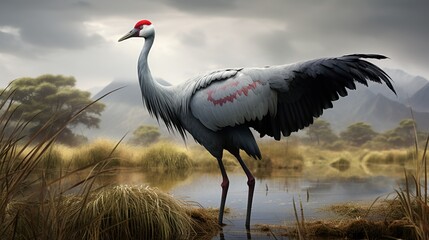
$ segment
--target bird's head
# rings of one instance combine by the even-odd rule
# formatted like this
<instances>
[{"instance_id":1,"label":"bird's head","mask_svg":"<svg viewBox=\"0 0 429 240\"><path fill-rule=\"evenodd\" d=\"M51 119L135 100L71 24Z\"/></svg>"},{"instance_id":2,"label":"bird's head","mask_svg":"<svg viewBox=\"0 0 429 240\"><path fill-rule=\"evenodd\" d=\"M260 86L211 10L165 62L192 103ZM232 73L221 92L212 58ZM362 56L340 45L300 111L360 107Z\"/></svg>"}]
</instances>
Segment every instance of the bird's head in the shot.
<instances>
[{"instance_id":1,"label":"bird's head","mask_svg":"<svg viewBox=\"0 0 429 240\"><path fill-rule=\"evenodd\" d=\"M136 37L140 37L147 38L153 36L154 36L154 28L152 24L149 20L140 20L140 21L136 23L133 29L118 40L118 42L125 40L129 38Z\"/></svg>"}]
</instances>

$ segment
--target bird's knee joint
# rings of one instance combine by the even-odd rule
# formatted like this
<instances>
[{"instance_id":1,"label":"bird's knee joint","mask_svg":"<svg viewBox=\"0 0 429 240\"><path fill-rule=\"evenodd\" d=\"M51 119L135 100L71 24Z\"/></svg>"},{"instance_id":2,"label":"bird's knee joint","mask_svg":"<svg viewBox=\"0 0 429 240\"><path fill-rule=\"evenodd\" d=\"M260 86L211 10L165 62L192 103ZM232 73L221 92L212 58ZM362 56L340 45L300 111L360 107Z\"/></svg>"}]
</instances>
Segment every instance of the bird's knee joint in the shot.
<instances>
[{"instance_id":1,"label":"bird's knee joint","mask_svg":"<svg viewBox=\"0 0 429 240\"><path fill-rule=\"evenodd\" d=\"M227 179L225 180L221 183L221 187L224 188L228 188L229 186L229 180Z\"/></svg>"},{"instance_id":2,"label":"bird's knee joint","mask_svg":"<svg viewBox=\"0 0 429 240\"><path fill-rule=\"evenodd\" d=\"M247 182L247 185L252 187L255 186L255 178L251 177L253 178L249 178Z\"/></svg>"}]
</instances>

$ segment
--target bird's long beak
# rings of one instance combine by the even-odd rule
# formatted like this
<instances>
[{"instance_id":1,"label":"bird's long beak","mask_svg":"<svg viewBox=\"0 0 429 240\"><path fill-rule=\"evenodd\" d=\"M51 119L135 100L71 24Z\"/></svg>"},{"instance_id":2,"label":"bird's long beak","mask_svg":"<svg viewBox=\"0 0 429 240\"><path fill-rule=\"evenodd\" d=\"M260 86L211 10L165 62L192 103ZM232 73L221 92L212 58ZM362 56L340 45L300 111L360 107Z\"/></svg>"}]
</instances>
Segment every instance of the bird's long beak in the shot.
<instances>
[{"instance_id":1,"label":"bird's long beak","mask_svg":"<svg viewBox=\"0 0 429 240\"><path fill-rule=\"evenodd\" d=\"M139 30L137 29L133 29L128 33L126 34L117 41L120 42L129 38L138 36L138 34Z\"/></svg>"}]
</instances>

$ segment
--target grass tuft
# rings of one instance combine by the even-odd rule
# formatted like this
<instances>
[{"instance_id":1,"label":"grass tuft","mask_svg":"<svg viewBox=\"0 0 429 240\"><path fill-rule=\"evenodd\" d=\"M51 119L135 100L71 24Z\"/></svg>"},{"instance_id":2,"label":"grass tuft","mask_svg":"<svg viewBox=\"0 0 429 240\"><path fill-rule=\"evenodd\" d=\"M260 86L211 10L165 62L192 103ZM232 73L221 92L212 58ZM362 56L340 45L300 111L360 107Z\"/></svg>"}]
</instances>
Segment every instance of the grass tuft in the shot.
<instances>
[{"instance_id":1,"label":"grass tuft","mask_svg":"<svg viewBox=\"0 0 429 240\"><path fill-rule=\"evenodd\" d=\"M139 186L132 186L122 185L108 189L104 189L94 194L85 206L72 222L76 239L178 239L188 239L194 232L192 226L192 220L184 204L169 195L154 188Z\"/></svg>"}]
</instances>

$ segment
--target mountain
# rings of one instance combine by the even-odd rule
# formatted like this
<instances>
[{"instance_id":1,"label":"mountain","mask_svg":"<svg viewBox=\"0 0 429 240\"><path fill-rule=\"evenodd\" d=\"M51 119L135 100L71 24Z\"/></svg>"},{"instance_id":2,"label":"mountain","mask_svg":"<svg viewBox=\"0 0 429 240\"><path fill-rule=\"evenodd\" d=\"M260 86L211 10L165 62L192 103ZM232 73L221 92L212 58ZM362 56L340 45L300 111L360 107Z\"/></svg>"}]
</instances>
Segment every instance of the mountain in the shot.
<instances>
[{"instance_id":1,"label":"mountain","mask_svg":"<svg viewBox=\"0 0 429 240\"><path fill-rule=\"evenodd\" d=\"M79 128L78 133L79 131L90 139L99 138L107 138L118 139L118 140L126 134L128 139L132 134L132 132L139 126L143 124L148 125L153 125L158 126L158 123L156 119L150 116L143 104L139 84L136 80L116 80L112 82L92 97L94 100L113 90L120 89L106 96L99 101L106 105L105 109L102 113L100 118L101 120L99 129L85 129ZM168 131L164 124L161 122L160 130L165 136L169 136ZM168 85L165 81L161 80L157 81L164 85Z\"/></svg>"},{"instance_id":2,"label":"mountain","mask_svg":"<svg viewBox=\"0 0 429 240\"><path fill-rule=\"evenodd\" d=\"M369 84L369 89L375 94L381 94L390 99L404 103L406 103L411 96L412 96L429 82L428 80L422 77L418 76L414 76L407 73L401 70L395 69L385 69L385 72L391 77L394 86L397 93L396 95L383 85L374 83Z\"/></svg>"},{"instance_id":3,"label":"mountain","mask_svg":"<svg viewBox=\"0 0 429 240\"><path fill-rule=\"evenodd\" d=\"M394 86L397 91L398 96L392 93L385 85L377 84L370 84L368 88L357 83L357 91L349 91L349 96L341 98L333 103L334 107L324 111L322 117L330 122L333 129L338 132L342 131L349 125L359 121L369 122L376 131L384 131L396 127L400 121L406 118L411 118L411 111L408 105L413 108L414 115L419 127L422 131L428 131L429 127L429 81L421 77L416 77L399 70L385 70L392 77ZM94 100L112 90L122 87L124 87L110 94L101 100L106 106L101 116L100 129L78 129L77 132L86 136L91 139L99 137L103 137L119 139L127 133L129 137L138 126L143 124L148 125L159 125L155 118L151 117L143 105L138 81L134 80L123 79L113 81L93 97ZM180 138L169 133L165 126L161 121L160 130L164 137ZM169 83L161 79L156 80L165 86Z\"/></svg>"},{"instance_id":4,"label":"mountain","mask_svg":"<svg viewBox=\"0 0 429 240\"><path fill-rule=\"evenodd\" d=\"M418 91L410 98L409 99L409 103L412 108L417 111L422 111L429 112L429 81L428 83Z\"/></svg>"},{"instance_id":5,"label":"mountain","mask_svg":"<svg viewBox=\"0 0 429 240\"><path fill-rule=\"evenodd\" d=\"M379 93L375 94L368 89L359 88L358 91L349 92L350 95L335 102L332 109L325 110L323 116L321 117L331 123L332 128L338 132L343 130L350 125L357 122L367 122L377 131L382 132L396 127L400 121L407 118L411 118L411 110L407 105L390 99ZM425 131L429 130L429 112L425 112L413 111L414 117L420 130Z\"/></svg>"},{"instance_id":6,"label":"mountain","mask_svg":"<svg viewBox=\"0 0 429 240\"><path fill-rule=\"evenodd\" d=\"M384 85L375 83L370 83L368 87L357 85L357 91L350 91L348 96L333 103L333 109L329 109L325 111L322 117L331 123L332 127L338 131L342 131L346 127L353 123L361 121L370 123L376 131L384 131L396 127L401 120L407 118L411 118L411 108L420 131L429 131L429 81L423 77L411 75L401 70L393 69L385 69L386 73L390 76L397 94L396 95Z\"/></svg>"}]
</instances>

